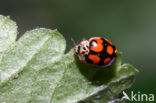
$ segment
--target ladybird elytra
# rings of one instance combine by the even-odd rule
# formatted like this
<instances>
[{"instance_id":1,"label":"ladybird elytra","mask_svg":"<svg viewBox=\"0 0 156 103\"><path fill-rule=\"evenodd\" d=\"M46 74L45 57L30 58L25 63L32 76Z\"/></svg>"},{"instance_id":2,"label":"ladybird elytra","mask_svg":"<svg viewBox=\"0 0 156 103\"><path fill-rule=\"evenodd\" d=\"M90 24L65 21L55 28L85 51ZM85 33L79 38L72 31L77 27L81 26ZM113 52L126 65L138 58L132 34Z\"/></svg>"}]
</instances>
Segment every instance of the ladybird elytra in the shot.
<instances>
[{"instance_id":1,"label":"ladybird elytra","mask_svg":"<svg viewBox=\"0 0 156 103\"><path fill-rule=\"evenodd\" d=\"M93 64L98 64L100 61L100 57L99 57L96 55L94 55L90 54L89 56L88 54L88 58L93 61Z\"/></svg>"},{"instance_id":2,"label":"ladybird elytra","mask_svg":"<svg viewBox=\"0 0 156 103\"><path fill-rule=\"evenodd\" d=\"M103 49L103 44L102 46L103 40L99 38L91 38L90 40L89 38L90 48L90 49L94 51L95 52L101 52Z\"/></svg>"},{"instance_id":3,"label":"ladybird elytra","mask_svg":"<svg viewBox=\"0 0 156 103\"><path fill-rule=\"evenodd\" d=\"M108 56L105 60L104 58L104 64L108 64L111 60L110 56L109 58Z\"/></svg>"},{"instance_id":4,"label":"ladybird elytra","mask_svg":"<svg viewBox=\"0 0 156 103\"><path fill-rule=\"evenodd\" d=\"M113 54L113 50L112 46L108 45L110 46L107 46L107 52L110 56L111 55Z\"/></svg>"}]
</instances>

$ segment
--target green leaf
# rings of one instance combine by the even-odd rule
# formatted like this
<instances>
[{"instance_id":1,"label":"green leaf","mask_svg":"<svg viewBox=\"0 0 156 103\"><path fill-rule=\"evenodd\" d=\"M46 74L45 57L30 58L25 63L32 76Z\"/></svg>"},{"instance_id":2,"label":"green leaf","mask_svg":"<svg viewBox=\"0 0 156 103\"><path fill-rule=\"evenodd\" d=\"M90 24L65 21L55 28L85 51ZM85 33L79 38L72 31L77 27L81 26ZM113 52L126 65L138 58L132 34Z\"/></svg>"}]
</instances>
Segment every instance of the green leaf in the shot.
<instances>
[{"instance_id":1,"label":"green leaf","mask_svg":"<svg viewBox=\"0 0 156 103\"><path fill-rule=\"evenodd\" d=\"M120 53L115 63L111 66L107 68L97 68L86 65L81 62L74 53L73 49L65 55L64 53L66 46L65 40L63 36L56 30L51 30L42 28L38 28L27 32L5 52L1 61L0 66L0 72L1 76L0 85L0 102L11 103L72 103L78 102L83 103L107 103L116 100L122 91L130 87L133 83L135 79L136 75L138 71L133 67L129 64L125 64L121 65L121 56ZM18 78L12 78L18 73Z\"/></svg>"},{"instance_id":2,"label":"green leaf","mask_svg":"<svg viewBox=\"0 0 156 103\"><path fill-rule=\"evenodd\" d=\"M8 17L7 17L0 15L0 61L4 52L5 51L9 49L9 46L15 42L17 34L17 27L15 22L13 21Z\"/></svg>"}]
</instances>

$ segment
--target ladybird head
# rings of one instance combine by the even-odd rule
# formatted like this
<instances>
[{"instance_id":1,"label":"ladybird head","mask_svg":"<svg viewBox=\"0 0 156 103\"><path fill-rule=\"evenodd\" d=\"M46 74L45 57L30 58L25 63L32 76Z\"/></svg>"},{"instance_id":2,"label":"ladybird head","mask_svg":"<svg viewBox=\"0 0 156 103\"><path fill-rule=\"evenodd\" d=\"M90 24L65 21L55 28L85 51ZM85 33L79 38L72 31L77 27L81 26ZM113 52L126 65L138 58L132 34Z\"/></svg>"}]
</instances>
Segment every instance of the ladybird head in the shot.
<instances>
[{"instance_id":1,"label":"ladybird head","mask_svg":"<svg viewBox=\"0 0 156 103\"><path fill-rule=\"evenodd\" d=\"M80 60L85 60L85 55L88 55L89 53L89 41L87 40L82 40L79 44L75 44L74 42L75 46L74 49Z\"/></svg>"}]
</instances>

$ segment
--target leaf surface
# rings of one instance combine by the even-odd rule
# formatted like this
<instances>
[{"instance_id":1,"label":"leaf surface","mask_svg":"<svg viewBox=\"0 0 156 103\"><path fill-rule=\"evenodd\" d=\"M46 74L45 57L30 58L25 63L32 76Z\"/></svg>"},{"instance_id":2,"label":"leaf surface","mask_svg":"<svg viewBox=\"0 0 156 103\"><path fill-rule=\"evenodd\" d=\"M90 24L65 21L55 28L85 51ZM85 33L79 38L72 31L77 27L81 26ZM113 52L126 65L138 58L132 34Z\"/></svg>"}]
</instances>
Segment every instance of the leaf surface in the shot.
<instances>
[{"instance_id":1,"label":"leaf surface","mask_svg":"<svg viewBox=\"0 0 156 103\"><path fill-rule=\"evenodd\" d=\"M15 22L13 21L8 17L7 17L0 15L0 61L2 57L4 52L5 51L9 49L9 45L10 46L15 42L17 34L17 27Z\"/></svg>"}]
</instances>

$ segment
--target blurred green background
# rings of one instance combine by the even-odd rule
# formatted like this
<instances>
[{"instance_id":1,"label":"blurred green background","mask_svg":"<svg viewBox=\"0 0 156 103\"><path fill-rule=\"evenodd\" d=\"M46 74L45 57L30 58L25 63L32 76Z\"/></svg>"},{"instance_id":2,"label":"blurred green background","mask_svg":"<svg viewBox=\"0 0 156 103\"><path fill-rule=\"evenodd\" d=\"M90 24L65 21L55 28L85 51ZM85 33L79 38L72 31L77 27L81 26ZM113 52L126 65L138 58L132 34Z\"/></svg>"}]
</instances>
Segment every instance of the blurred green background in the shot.
<instances>
[{"instance_id":1,"label":"blurred green background","mask_svg":"<svg viewBox=\"0 0 156 103\"><path fill-rule=\"evenodd\" d=\"M72 37L78 42L83 38L89 38L93 36L97 36L106 37L115 44L119 51L123 52L122 59L123 57L123 62L129 63L136 67L140 72L137 78L135 83L129 90L129 92L132 91L144 93L156 93L156 70L155 66L156 58L155 54L156 52L156 0L24 0L1 0L0 5L0 13L6 16L10 16L13 20L17 22L20 35L24 33L25 31L33 29L37 27L44 27L52 29L56 28L63 34L67 41L67 51L74 46L70 39Z\"/></svg>"}]
</instances>

